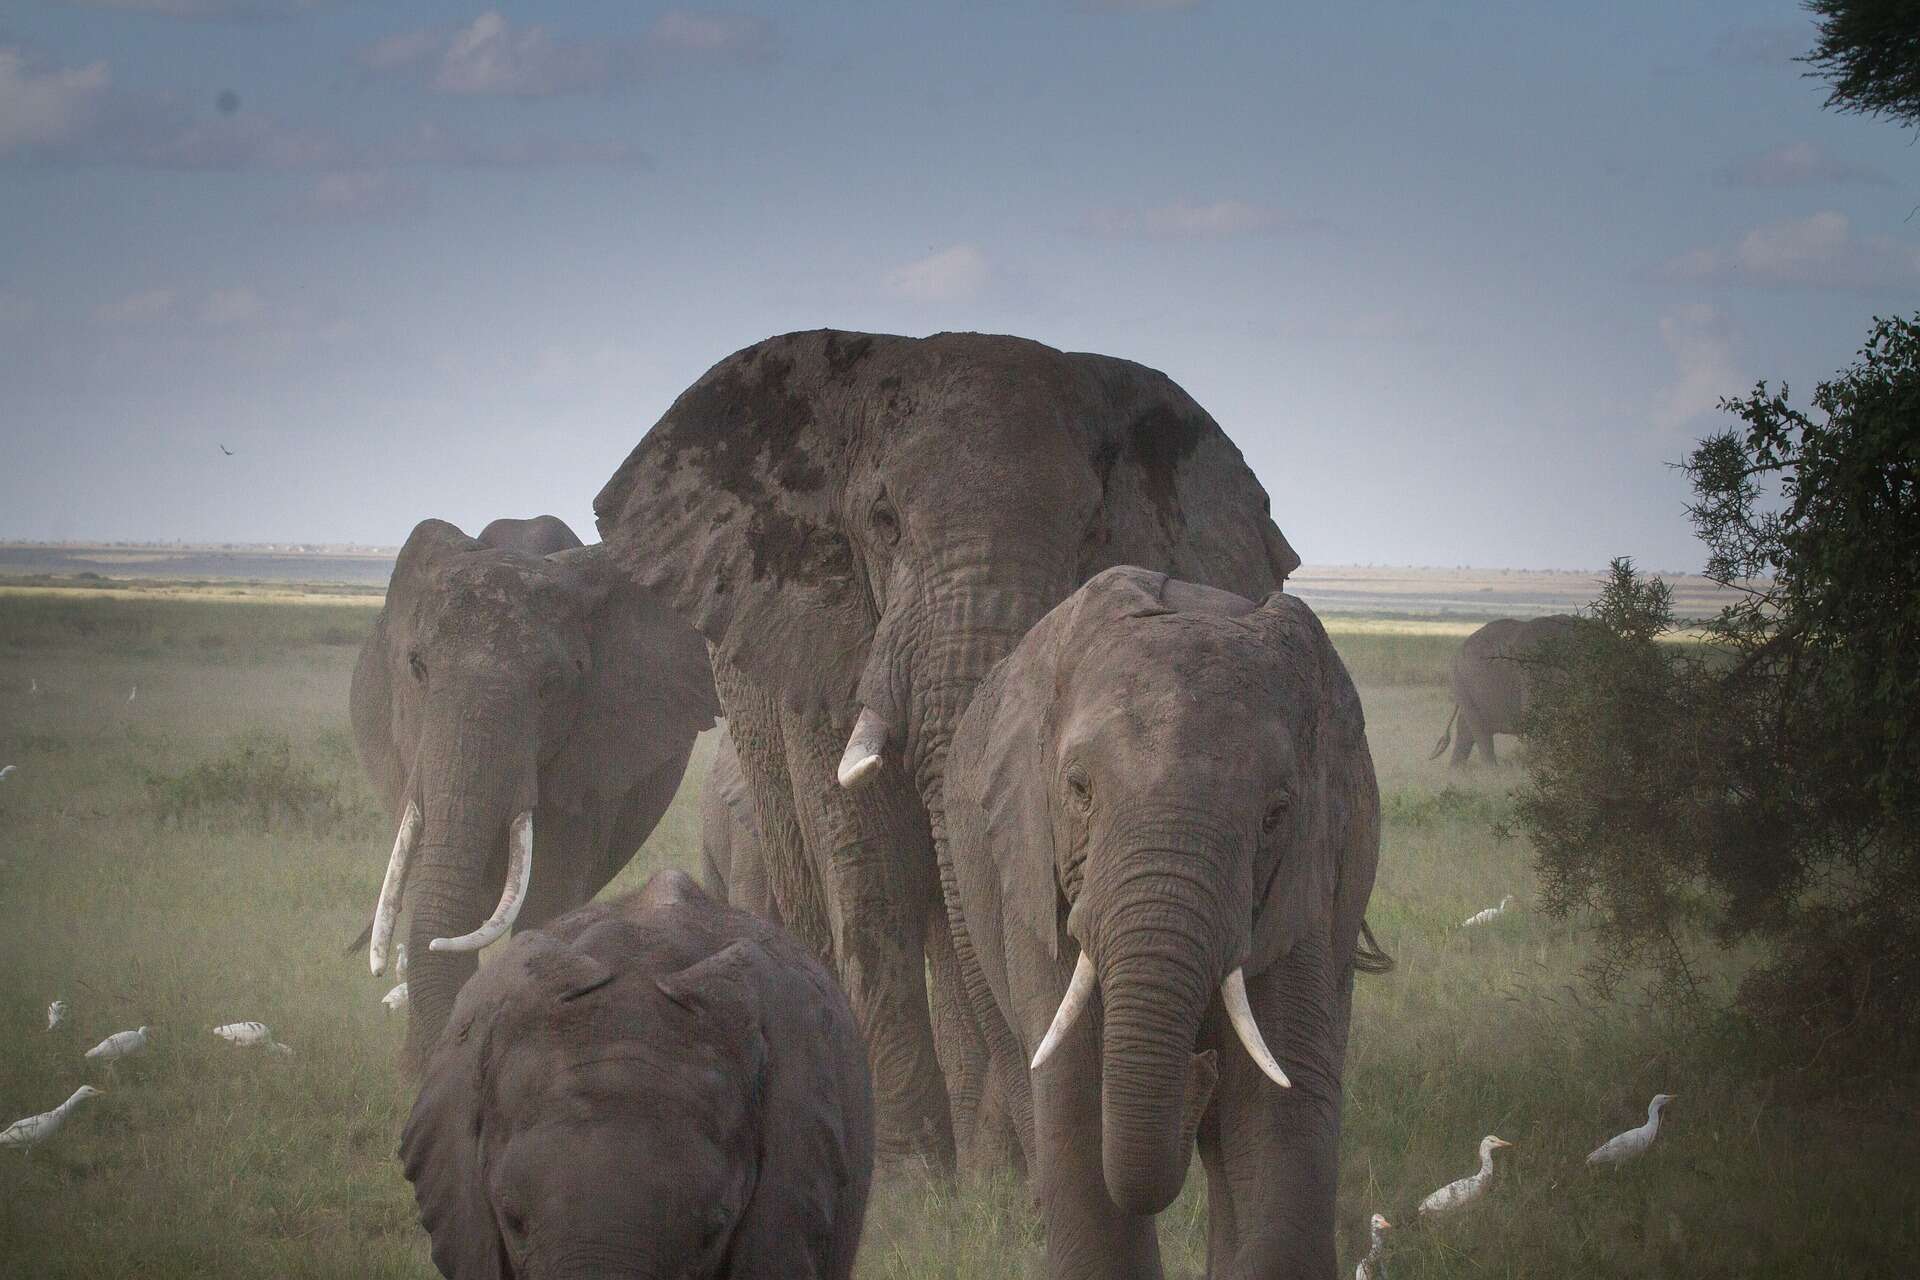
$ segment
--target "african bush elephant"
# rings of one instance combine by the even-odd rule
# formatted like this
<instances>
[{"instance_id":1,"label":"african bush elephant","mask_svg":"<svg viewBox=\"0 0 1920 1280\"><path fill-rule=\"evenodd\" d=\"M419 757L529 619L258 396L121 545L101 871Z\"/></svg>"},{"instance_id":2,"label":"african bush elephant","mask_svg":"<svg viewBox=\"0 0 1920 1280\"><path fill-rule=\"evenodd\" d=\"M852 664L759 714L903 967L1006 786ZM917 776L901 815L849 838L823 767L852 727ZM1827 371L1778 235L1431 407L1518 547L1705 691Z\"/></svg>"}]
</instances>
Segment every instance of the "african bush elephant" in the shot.
<instances>
[{"instance_id":1,"label":"african bush elephant","mask_svg":"<svg viewBox=\"0 0 1920 1280\"><path fill-rule=\"evenodd\" d=\"M1047 1232L1051 1277L1159 1276L1153 1216L1180 1194L1197 1138L1209 1185L1209 1277L1329 1276L1332 1272L1342 1079L1354 967L1383 968L1385 957L1360 943L1379 847L1379 798L1357 693L1320 623L1300 600L1275 591L1261 602L1132 567L1108 569L1049 613L982 682L952 741L947 784L951 900L972 943L967 984L1009 1088Z\"/></svg>"},{"instance_id":2,"label":"african bush elephant","mask_svg":"<svg viewBox=\"0 0 1920 1280\"><path fill-rule=\"evenodd\" d=\"M953 1121L965 1145L986 1073L986 1056L956 983L958 948L940 904L935 846L945 840L944 772L947 743L977 681L1046 611L1104 566L1134 562L1258 597L1278 587L1299 561L1268 515L1268 497L1218 425L1166 375L1129 362L991 334L943 334L921 339L822 330L770 338L722 360L677 399L595 498L599 530L623 568L664 594L710 641L718 690L760 820L773 894L789 927L835 961L867 1040L876 1078L881 1152L951 1165ZM934 1024L971 1039L957 1046L942 1034L946 1079L934 1054Z\"/></svg>"},{"instance_id":3,"label":"african bush elephant","mask_svg":"<svg viewBox=\"0 0 1920 1280\"><path fill-rule=\"evenodd\" d=\"M473 953L515 921L531 927L587 901L622 868L648 836L677 789L696 733L712 723L716 706L704 644L685 624L613 568L601 547L581 547L561 521L545 518L488 525L497 542L470 538L446 521L426 520L415 528L398 556L384 607L359 656L349 696L358 755L388 805L397 832L369 934L372 971L383 971L404 893L410 903L408 1063L418 1065L445 1023L460 985L476 968Z\"/></svg>"},{"instance_id":4,"label":"african bush elephant","mask_svg":"<svg viewBox=\"0 0 1920 1280\"><path fill-rule=\"evenodd\" d=\"M1587 622L1575 615L1549 615L1528 620L1502 619L1491 621L1468 637L1453 660L1450 684L1455 708L1429 759L1439 758L1451 741L1456 718L1461 730L1450 761L1451 766L1465 765L1477 744L1489 763L1497 763L1494 733L1518 734L1524 717L1529 679L1527 662L1548 640L1566 636Z\"/></svg>"},{"instance_id":5,"label":"african bush elephant","mask_svg":"<svg viewBox=\"0 0 1920 1280\"><path fill-rule=\"evenodd\" d=\"M776 924L781 922L766 876L766 868L751 794L747 787L730 734L723 729L702 788L702 880L706 889L715 899L752 912Z\"/></svg>"},{"instance_id":6,"label":"african bush elephant","mask_svg":"<svg viewBox=\"0 0 1920 1280\"><path fill-rule=\"evenodd\" d=\"M517 937L460 992L450 1028L430 1056L399 1150L442 1275L459 1280L578 1276L795 1277L842 1280L852 1273L872 1170L872 1100L865 1055L846 1002L830 974L779 928L713 902L684 872L662 871L640 891L612 903L592 904Z\"/></svg>"}]
</instances>

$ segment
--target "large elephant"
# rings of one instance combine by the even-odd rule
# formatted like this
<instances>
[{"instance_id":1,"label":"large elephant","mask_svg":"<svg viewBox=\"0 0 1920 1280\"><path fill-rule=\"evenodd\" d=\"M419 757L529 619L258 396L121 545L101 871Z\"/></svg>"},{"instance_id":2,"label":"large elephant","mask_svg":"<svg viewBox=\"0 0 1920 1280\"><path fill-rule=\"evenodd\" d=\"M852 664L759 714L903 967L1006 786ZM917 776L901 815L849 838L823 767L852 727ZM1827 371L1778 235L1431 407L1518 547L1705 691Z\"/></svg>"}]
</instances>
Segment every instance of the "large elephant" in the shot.
<instances>
[{"instance_id":1,"label":"large elephant","mask_svg":"<svg viewBox=\"0 0 1920 1280\"><path fill-rule=\"evenodd\" d=\"M444 1025L460 986L475 969L475 952L514 922L534 926L589 900L624 866L655 826L679 785L696 734L712 723L716 706L704 643L677 617L613 567L601 547L582 547L561 521L546 516L533 521L494 521L480 540L439 519L419 523L398 555L386 602L358 659L349 696L358 755L389 808L397 833L368 936L374 974L385 968L403 894L410 909L408 1062L418 1065Z\"/></svg>"},{"instance_id":2,"label":"large elephant","mask_svg":"<svg viewBox=\"0 0 1920 1280\"><path fill-rule=\"evenodd\" d=\"M1267 495L1215 421L1165 375L1133 363L991 334L943 334L921 339L822 330L771 338L722 360L676 400L595 499L599 529L624 569L665 595L709 639L719 693L759 815L773 894L788 925L836 962L867 1040L875 1071L881 1152L951 1162L951 1118L965 1142L984 1088L986 1055L956 985L963 937L950 937L939 890L935 847L945 839L944 773L947 744L977 682L1045 612L1102 567L1131 562L1264 599L1299 562L1269 516ZM934 1051L934 1024L941 1026L946 1079Z\"/></svg>"},{"instance_id":3,"label":"large elephant","mask_svg":"<svg viewBox=\"0 0 1920 1280\"><path fill-rule=\"evenodd\" d=\"M873 1165L871 1093L864 1053L850 1010L830 974L779 928L711 901L684 872L663 871L626 899L588 906L516 938L460 993L451 1027L432 1053L402 1139L401 1155L441 1272L452 1280L608 1276L846 1279L852 1272Z\"/></svg>"},{"instance_id":4,"label":"large elephant","mask_svg":"<svg viewBox=\"0 0 1920 1280\"><path fill-rule=\"evenodd\" d=\"M1530 680L1527 664L1552 639L1565 638L1588 621L1573 615L1548 615L1528 620L1500 619L1489 622L1468 637L1453 660L1450 680L1454 709L1429 759L1437 759L1452 742L1456 719L1460 732L1449 764L1456 767L1467 764L1476 745L1490 764L1497 764L1494 733L1518 734L1523 723Z\"/></svg>"},{"instance_id":5,"label":"large elephant","mask_svg":"<svg viewBox=\"0 0 1920 1280\"><path fill-rule=\"evenodd\" d=\"M1385 958L1360 942L1379 849L1379 802L1359 699L1321 624L1298 598L1275 592L1262 602L1127 566L1105 571L1047 615L983 681L953 740L947 782L951 900L972 944L966 980L1010 1096L1047 1228L1050 1277L1158 1277L1160 1264L1152 1217L1181 1192L1197 1137L1209 1192L1209 1277L1328 1276L1332 1273L1342 1078L1354 967L1382 968Z\"/></svg>"}]
</instances>

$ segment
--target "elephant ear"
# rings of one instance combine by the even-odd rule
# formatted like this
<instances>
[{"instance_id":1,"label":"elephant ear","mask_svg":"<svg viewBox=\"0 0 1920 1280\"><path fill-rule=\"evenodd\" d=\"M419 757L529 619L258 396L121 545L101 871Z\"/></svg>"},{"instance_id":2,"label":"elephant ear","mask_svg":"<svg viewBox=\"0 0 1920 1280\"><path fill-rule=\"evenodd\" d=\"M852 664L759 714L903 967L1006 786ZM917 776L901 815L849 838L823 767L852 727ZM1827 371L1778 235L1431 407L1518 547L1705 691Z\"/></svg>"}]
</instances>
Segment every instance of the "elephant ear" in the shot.
<instances>
[{"instance_id":1,"label":"elephant ear","mask_svg":"<svg viewBox=\"0 0 1920 1280\"><path fill-rule=\"evenodd\" d=\"M705 641L653 593L636 585L615 566L607 549L598 544L547 556L576 586L586 625L590 666L572 729L543 777L543 798L575 812L586 807L584 792L600 786L608 776L647 776L677 758L683 763L695 735L713 726L719 710ZM615 757L628 757L624 766Z\"/></svg>"},{"instance_id":2,"label":"elephant ear","mask_svg":"<svg viewBox=\"0 0 1920 1280\"><path fill-rule=\"evenodd\" d=\"M1262 631L1288 676L1282 683L1296 703L1287 709L1287 719L1307 770L1298 782L1303 809L1291 857L1305 857L1309 863L1287 878L1289 902L1264 905L1257 915L1248 968L1255 973L1267 968L1319 921L1328 921L1344 935L1333 940L1343 964L1351 958L1373 879L1378 847L1378 795L1364 729L1364 714L1353 682L1318 617L1297 597L1272 592L1249 620Z\"/></svg>"},{"instance_id":3,"label":"elephant ear","mask_svg":"<svg viewBox=\"0 0 1920 1280\"><path fill-rule=\"evenodd\" d=\"M978 788L972 799L983 815L983 835L998 871L1004 915L1045 943L1050 955L1058 958L1060 926L1053 739L1055 706L1072 661L1103 628L1124 618L1166 612L1163 598L1168 575L1123 565L1102 572L1042 618L978 688L973 701L986 725L980 768L971 772Z\"/></svg>"},{"instance_id":4,"label":"elephant ear","mask_svg":"<svg viewBox=\"0 0 1920 1280\"><path fill-rule=\"evenodd\" d=\"M1092 462L1101 479L1104 497L1081 571L1087 575L1106 565L1131 563L1164 569L1175 579L1213 586L1256 601L1279 589L1301 560L1270 516L1270 499L1238 449L1211 416L1165 373L1111 357L1082 355L1102 387L1107 404L1093 426Z\"/></svg>"},{"instance_id":5,"label":"elephant ear","mask_svg":"<svg viewBox=\"0 0 1920 1280\"><path fill-rule=\"evenodd\" d=\"M491 1016L471 981L457 1003L455 1016L430 1057L402 1137L399 1154L406 1178L412 1183L422 1224L432 1240L432 1262L450 1280L500 1280L513 1274L489 1198L482 1149L486 1136L486 1090L482 1067L488 1039L486 1023Z\"/></svg>"},{"instance_id":6,"label":"elephant ear","mask_svg":"<svg viewBox=\"0 0 1920 1280\"><path fill-rule=\"evenodd\" d=\"M825 332L777 337L739 352L712 368L669 408L594 500L598 526L622 570L643 586L653 588L715 647L717 659L731 664L763 689L780 692L794 709L849 716L876 619L855 550L842 529L838 505L846 480L852 427L822 392L850 369L849 343L870 342Z\"/></svg>"}]
</instances>

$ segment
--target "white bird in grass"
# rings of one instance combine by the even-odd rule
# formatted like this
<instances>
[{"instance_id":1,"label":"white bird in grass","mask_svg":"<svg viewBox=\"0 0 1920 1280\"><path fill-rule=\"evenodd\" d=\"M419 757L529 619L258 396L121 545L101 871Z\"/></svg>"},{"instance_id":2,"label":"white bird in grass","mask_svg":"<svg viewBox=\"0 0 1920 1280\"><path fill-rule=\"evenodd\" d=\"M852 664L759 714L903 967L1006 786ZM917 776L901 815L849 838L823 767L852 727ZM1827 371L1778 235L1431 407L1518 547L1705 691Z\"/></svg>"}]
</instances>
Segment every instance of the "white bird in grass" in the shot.
<instances>
[{"instance_id":1,"label":"white bird in grass","mask_svg":"<svg viewBox=\"0 0 1920 1280\"><path fill-rule=\"evenodd\" d=\"M49 1004L47 1015L47 1030L52 1031L64 1020L69 1010L68 1002L57 998Z\"/></svg>"},{"instance_id":2,"label":"white bird in grass","mask_svg":"<svg viewBox=\"0 0 1920 1280\"><path fill-rule=\"evenodd\" d=\"M1658 1135L1662 1108L1677 1096L1663 1093L1654 1096L1648 1106L1646 1123L1623 1132L1612 1138L1590 1154L1585 1162L1589 1165L1616 1164L1638 1157L1647 1151Z\"/></svg>"},{"instance_id":3,"label":"white bird in grass","mask_svg":"<svg viewBox=\"0 0 1920 1280\"><path fill-rule=\"evenodd\" d=\"M18 766L10 764L0 768L0 781L3 781L16 772Z\"/></svg>"},{"instance_id":4,"label":"white bird in grass","mask_svg":"<svg viewBox=\"0 0 1920 1280\"><path fill-rule=\"evenodd\" d=\"M1491 1184L1494 1170L1492 1153L1495 1149L1514 1145L1496 1136L1488 1135L1479 1144L1480 1168L1476 1173L1454 1181L1433 1192L1420 1203L1419 1210L1420 1215L1438 1215L1456 1212L1469 1207L1477 1201Z\"/></svg>"},{"instance_id":5,"label":"white bird in grass","mask_svg":"<svg viewBox=\"0 0 1920 1280\"><path fill-rule=\"evenodd\" d=\"M256 1021L243 1021L213 1028L213 1033L238 1047L262 1047L282 1055L291 1055L292 1051L289 1047L274 1040L270 1029L266 1024Z\"/></svg>"},{"instance_id":6,"label":"white bird in grass","mask_svg":"<svg viewBox=\"0 0 1920 1280\"><path fill-rule=\"evenodd\" d=\"M72 1111L82 1102L91 1098L104 1095L104 1091L89 1085L82 1085L64 1102L50 1111L18 1120L0 1133L0 1147L30 1148L51 1137L64 1123Z\"/></svg>"},{"instance_id":7,"label":"white bird in grass","mask_svg":"<svg viewBox=\"0 0 1920 1280\"><path fill-rule=\"evenodd\" d=\"M401 982L389 990L381 1001L390 1011L397 1011L406 1007L410 999L407 982Z\"/></svg>"},{"instance_id":8,"label":"white bird in grass","mask_svg":"<svg viewBox=\"0 0 1920 1280\"><path fill-rule=\"evenodd\" d=\"M1466 928L1491 922L1508 910L1514 900L1512 895L1505 895L1497 907L1487 908L1475 913L1462 922L1461 928Z\"/></svg>"},{"instance_id":9,"label":"white bird in grass","mask_svg":"<svg viewBox=\"0 0 1920 1280\"><path fill-rule=\"evenodd\" d=\"M137 683L131 687L127 700L130 703L136 700L137 696Z\"/></svg>"},{"instance_id":10,"label":"white bird in grass","mask_svg":"<svg viewBox=\"0 0 1920 1280\"><path fill-rule=\"evenodd\" d=\"M1370 1249L1357 1265L1355 1272L1355 1280L1385 1280L1384 1260L1385 1234L1393 1225L1382 1215L1375 1212L1370 1219Z\"/></svg>"},{"instance_id":11,"label":"white bird in grass","mask_svg":"<svg viewBox=\"0 0 1920 1280\"><path fill-rule=\"evenodd\" d=\"M118 1032L110 1035L84 1054L85 1058L92 1060L103 1060L111 1064L121 1058L145 1050L148 1045L150 1027L144 1025L135 1030Z\"/></svg>"}]
</instances>

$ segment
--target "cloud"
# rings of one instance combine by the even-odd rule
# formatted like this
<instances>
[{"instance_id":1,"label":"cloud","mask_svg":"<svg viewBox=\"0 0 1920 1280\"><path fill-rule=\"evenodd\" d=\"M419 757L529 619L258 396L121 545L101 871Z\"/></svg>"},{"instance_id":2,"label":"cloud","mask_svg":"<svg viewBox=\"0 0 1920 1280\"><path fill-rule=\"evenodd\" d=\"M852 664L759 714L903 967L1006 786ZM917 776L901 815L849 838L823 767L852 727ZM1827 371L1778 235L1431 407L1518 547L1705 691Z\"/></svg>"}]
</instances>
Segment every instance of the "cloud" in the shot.
<instances>
[{"instance_id":1,"label":"cloud","mask_svg":"<svg viewBox=\"0 0 1920 1280\"><path fill-rule=\"evenodd\" d=\"M234 330L256 327L265 317L265 307L254 290L245 286L211 291L201 304L197 316L198 322L209 329L222 330Z\"/></svg>"},{"instance_id":2,"label":"cloud","mask_svg":"<svg viewBox=\"0 0 1920 1280\"><path fill-rule=\"evenodd\" d=\"M1920 249L1887 236L1856 237L1845 214L1825 210L1803 219L1791 219L1751 230L1733 245L1698 249L1670 261L1665 268L1667 275L1684 281L1869 292L1920 286Z\"/></svg>"},{"instance_id":3,"label":"cloud","mask_svg":"<svg viewBox=\"0 0 1920 1280\"><path fill-rule=\"evenodd\" d=\"M28 150L59 146L89 130L110 95L110 75L106 62L94 62L83 67L54 70L37 70L18 47L0 47L0 156Z\"/></svg>"},{"instance_id":4,"label":"cloud","mask_svg":"<svg viewBox=\"0 0 1920 1280\"><path fill-rule=\"evenodd\" d=\"M1208 203L1177 202L1171 205L1149 208L1113 208L1093 211L1083 220L1081 229L1089 235L1122 238L1181 239L1221 239L1323 229L1326 223L1272 207L1232 199Z\"/></svg>"},{"instance_id":5,"label":"cloud","mask_svg":"<svg viewBox=\"0 0 1920 1280\"><path fill-rule=\"evenodd\" d=\"M1715 409L1721 397L1737 393L1743 384L1734 361L1732 326L1724 313L1709 304L1688 304L1660 318L1659 333L1675 364L1675 380L1656 395L1651 414L1654 425L1665 431L1677 431L1705 412Z\"/></svg>"},{"instance_id":6,"label":"cloud","mask_svg":"<svg viewBox=\"0 0 1920 1280\"><path fill-rule=\"evenodd\" d=\"M322 9L340 0L64 0L66 7L99 9L168 18L195 20L224 19L252 19L284 17Z\"/></svg>"},{"instance_id":7,"label":"cloud","mask_svg":"<svg viewBox=\"0 0 1920 1280\"><path fill-rule=\"evenodd\" d=\"M1797 25L1740 26L1724 30L1713 45L1712 56L1716 62L1728 65L1776 68L1788 65L1811 50L1817 35L1809 23Z\"/></svg>"},{"instance_id":8,"label":"cloud","mask_svg":"<svg viewBox=\"0 0 1920 1280\"><path fill-rule=\"evenodd\" d=\"M977 296L987 284L990 274L989 262L982 250L972 244L957 244L889 271L883 280L886 290L897 297L916 302L951 302L968 300Z\"/></svg>"},{"instance_id":9,"label":"cloud","mask_svg":"<svg viewBox=\"0 0 1920 1280\"><path fill-rule=\"evenodd\" d=\"M1815 144L1805 141L1778 145L1756 154L1744 157L1721 168L1715 176L1722 185L1737 187L1772 188L1830 185L1861 184L1884 186L1892 185L1889 177L1879 169L1842 160L1829 154Z\"/></svg>"},{"instance_id":10,"label":"cloud","mask_svg":"<svg viewBox=\"0 0 1920 1280\"><path fill-rule=\"evenodd\" d=\"M175 307L175 295L169 289L151 289L95 306L92 314L95 324L103 328L121 330L151 327L171 317Z\"/></svg>"},{"instance_id":11,"label":"cloud","mask_svg":"<svg viewBox=\"0 0 1920 1280\"><path fill-rule=\"evenodd\" d=\"M391 171L357 169L319 173L287 207L287 216L296 221L323 222L376 221L394 216L415 207L421 200L417 184Z\"/></svg>"},{"instance_id":12,"label":"cloud","mask_svg":"<svg viewBox=\"0 0 1920 1280\"><path fill-rule=\"evenodd\" d=\"M516 26L498 11L486 11L464 26L416 29L391 35L362 50L359 61L370 73L417 82L434 93L453 96L538 98L606 91L662 71L680 69L695 61L763 61L773 56L773 29L766 20L751 16L672 9L658 16L640 38L563 39L538 24Z\"/></svg>"}]
</instances>

